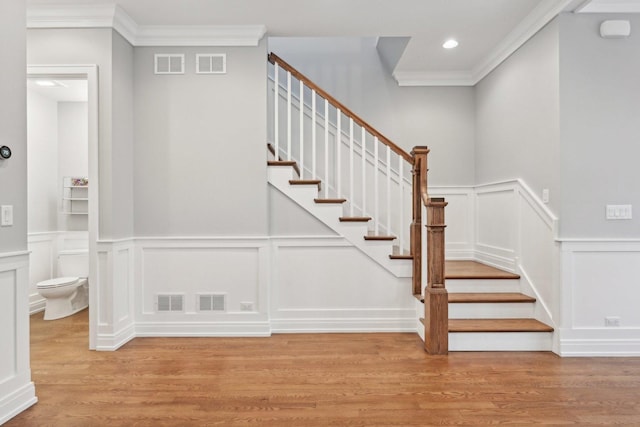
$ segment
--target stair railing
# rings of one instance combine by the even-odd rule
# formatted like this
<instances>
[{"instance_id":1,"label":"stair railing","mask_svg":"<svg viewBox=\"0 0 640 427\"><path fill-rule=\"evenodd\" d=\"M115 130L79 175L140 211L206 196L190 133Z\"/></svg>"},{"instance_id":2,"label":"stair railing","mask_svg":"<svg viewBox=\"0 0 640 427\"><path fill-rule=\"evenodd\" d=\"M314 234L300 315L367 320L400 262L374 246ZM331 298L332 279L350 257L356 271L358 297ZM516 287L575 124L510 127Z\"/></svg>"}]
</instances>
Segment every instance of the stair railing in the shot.
<instances>
[{"instance_id":1,"label":"stair railing","mask_svg":"<svg viewBox=\"0 0 640 427\"><path fill-rule=\"evenodd\" d=\"M414 295L422 298L423 256L423 242L427 244L427 269L428 285L424 292L425 302L425 333L438 340L438 344L428 345L425 340L425 348L430 352L446 353L448 333L427 330L431 324L440 328L448 323L444 268L444 199L429 199L427 188L427 147L415 147L410 155L333 97L275 54L268 55L270 79L270 147L276 160L296 161L300 180L321 180L320 198L346 202L345 215L351 218L369 219L369 233L377 238L397 239L393 257L405 257L413 259L413 271L412 286ZM426 208L426 240L423 235L422 219Z\"/></svg>"}]
</instances>

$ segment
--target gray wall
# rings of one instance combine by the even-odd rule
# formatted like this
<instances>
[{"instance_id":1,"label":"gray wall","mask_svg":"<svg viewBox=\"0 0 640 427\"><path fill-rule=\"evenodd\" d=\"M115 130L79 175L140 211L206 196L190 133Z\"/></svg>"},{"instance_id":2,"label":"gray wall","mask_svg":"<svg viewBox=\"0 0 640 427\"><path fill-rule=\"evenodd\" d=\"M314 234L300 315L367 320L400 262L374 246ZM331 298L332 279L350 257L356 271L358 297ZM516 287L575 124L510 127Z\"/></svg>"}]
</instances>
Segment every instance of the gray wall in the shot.
<instances>
[{"instance_id":1,"label":"gray wall","mask_svg":"<svg viewBox=\"0 0 640 427\"><path fill-rule=\"evenodd\" d=\"M112 118L112 141L110 161L113 172L111 176L111 198L112 238L126 238L134 235L134 198L133 194L134 142L134 97L134 49L119 33L112 31L112 68L113 88L112 103L113 107Z\"/></svg>"},{"instance_id":2,"label":"gray wall","mask_svg":"<svg viewBox=\"0 0 640 427\"><path fill-rule=\"evenodd\" d=\"M559 76L558 21L553 20L476 86L476 183L481 184L521 177L539 197L545 188L550 190L550 208L557 213L560 205L559 124Z\"/></svg>"},{"instance_id":3,"label":"gray wall","mask_svg":"<svg viewBox=\"0 0 640 427\"><path fill-rule=\"evenodd\" d=\"M376 38L269 38L269 50L277 54L409 153L414 146L425 145L431 147L430 162L430 185L470 185L474 183L474 150L475 134L474 89L470 87L399 87L382 62L376 48Z\"/></svg>"},{"instance_id":4,"label":"gray wall","mask_svg":"<svg viewBox=\"0 0 640 427\"><path fill-rule=\"evenodd\" d=\"M134 160L135 236L167 236L268 235L266 162L266 45L264 41L257 47L193 48L134 48L135 143ZM153 75L154 53L185 53L186 71L184 75ZM227 75L195 74L195 53L227 53Z\"/></svg>"},{"instance_id":5,"label":"gray wall","mask_svg":"<svg viewBox=\"0 0 640 427\"><path fill-rule=\"evenodd\" d=\"M623 16L562 14L560 18L560 92L562 184L561 233L564 238L584 237L597 238L636 238L640 237L640 149L640 16L633 14ZM628 39L604 39L599 36L599 26L602 21L615 18L631 20L632 34ZM634 220L606 221L605 216L605 204L633 204L635 212Z\"/></svg>"},{"instance_id":6,"label":"gray wall","mask_svg":"<svg viewBox=\"0 0 640 427\"><path fill-rule=\"evenodd\" d=\"M27 64L32 65L53 65L57 64L70 65L76 64L81 65L94 64L98 65L99 95L99 139L100 161L99 169L100 179L99 197L100 215L100 238L110 238L114 234L112 213L112 189L111 176L113 172L111 160L113 123L112 118L112 29L29 29L27 33ZM121 170L117 173L126 173Z\"/></svg>"},{"instance_id":7,"label":"gray wall","mask_svg":"<svg viewBox=\"0 0 640 427\"><path fill-rule=\"evenodd\" d=\"M0 1L0 58L2 58L2 76L0 80L0 118L0 145L7 145L12 149L13 155L9 160L0 160L0 205L12 205L14 210L14 225L10 227L0 227L0 253L27 250L27 157L26 94L25 47L26 9L24 0Z\"/></svg>"}]
</instances>

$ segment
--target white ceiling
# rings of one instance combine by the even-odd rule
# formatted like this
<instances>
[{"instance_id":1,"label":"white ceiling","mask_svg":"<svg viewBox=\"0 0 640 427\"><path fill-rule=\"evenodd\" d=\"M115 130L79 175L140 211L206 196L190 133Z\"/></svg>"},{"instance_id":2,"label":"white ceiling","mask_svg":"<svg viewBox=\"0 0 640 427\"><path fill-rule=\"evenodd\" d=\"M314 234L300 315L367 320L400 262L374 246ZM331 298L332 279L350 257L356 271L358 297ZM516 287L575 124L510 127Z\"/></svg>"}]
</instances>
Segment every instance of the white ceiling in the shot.
<instances>
[{"instance_id":1,"label":"white ceiling","mask_svg":"<svg viewBox=\"0 0 640 427\"><path fill-rule=\"evenodd\" d=\"M36 78L27 78L27 89L53 101L58 102L86 102L88 98L88 85L87 80L63 79L56 78L55 80L40 77ZM57 82L56 86L48 87L39 86L36 82L41 81L41 80Z\"/></svg>"},{"instance_id":2,"label":"white ceiling","mask_svg":"<svg viewBox=\"0 0 640 427\"><path fill-rule=\"evenodd\" d=\"M170 27L188 32L187 26L199 30L223 26L253 26L266 29L266 36L300 37L347 36L411 37L395 68L394 75L400 84L413 85L428 85L449 84L472 85L489 72L550 20L560 12L578 7L589 13L589 8L633 3L638 5L638 0L463 0L170 0L113 0L109 4L116 4L129 29L134 26L139 33ZM105 0L27 0L30 13L53 6L60 7L70 16L69 10L105 6ZM459 48L445 51L441 46L445 40L454 37L460 42ZM79 22L82 14L75 14Z\"/></svg>"}]
</instances>

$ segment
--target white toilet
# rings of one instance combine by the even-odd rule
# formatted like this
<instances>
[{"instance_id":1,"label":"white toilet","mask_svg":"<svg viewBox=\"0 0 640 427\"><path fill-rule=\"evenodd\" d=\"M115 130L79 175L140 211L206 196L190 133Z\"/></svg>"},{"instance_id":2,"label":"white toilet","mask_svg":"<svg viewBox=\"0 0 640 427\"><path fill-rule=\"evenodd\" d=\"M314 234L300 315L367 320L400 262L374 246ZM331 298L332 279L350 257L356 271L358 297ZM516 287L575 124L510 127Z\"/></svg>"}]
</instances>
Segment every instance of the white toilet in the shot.
<instances>
[{"instance_id":1,"label":"white toilet","mask_svg":"<svg viewBox=\"0 0 640 427\"><path fill-rule=\"evenodd\" d=\"M61 277L48 280L37 283L37 291L46 299L45 306L44 320L53 320L72 315L84 309L88 306L88 281L87 281L89 266L88 252L84 250L78 251L68 251L60 252L58 258L58 273Z\"/></svg>"}]
</instances>

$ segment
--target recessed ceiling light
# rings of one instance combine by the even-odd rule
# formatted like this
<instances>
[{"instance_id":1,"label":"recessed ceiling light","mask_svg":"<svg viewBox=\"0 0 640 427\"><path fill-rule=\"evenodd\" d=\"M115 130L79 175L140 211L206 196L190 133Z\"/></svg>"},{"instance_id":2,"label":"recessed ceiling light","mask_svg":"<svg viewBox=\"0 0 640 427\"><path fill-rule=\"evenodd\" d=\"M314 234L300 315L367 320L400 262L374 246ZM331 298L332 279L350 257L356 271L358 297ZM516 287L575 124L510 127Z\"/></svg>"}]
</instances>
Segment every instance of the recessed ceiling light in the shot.
<instances>
[{"instance_id":1,"label":"recessed ceiling light","mask_svg":"<svg viewBox=\"0 0 640 427\"><path fill-rule=\"evenodd\" d=\"M60 87L65 88L68 86L67 85L57 80L50 80L46 79L44 80L37 80L36 79L35 84L42 87Z\"/></svg>"},{"instance_id":2,"label":"recessed ceiling light","mask_svg":"<svg viewBox=\"0 0 640 427\"><path fill-rule=\"evenodd\" d=\"M454 39L449 39L441 46L446 49L452 49L458 46L459 42Z\"/></svg>"},{"instance_id":3,"label":"recessed ceiling light","mask_svg":"<svg viewBox=\"0 0 640 427\"><path fill-rule=\"evenodd\" d=\"M52 87L56 86L56 82L51 80L38 80L34 82L36 85L44 87Z\"/></svg>"}]
</instances>

